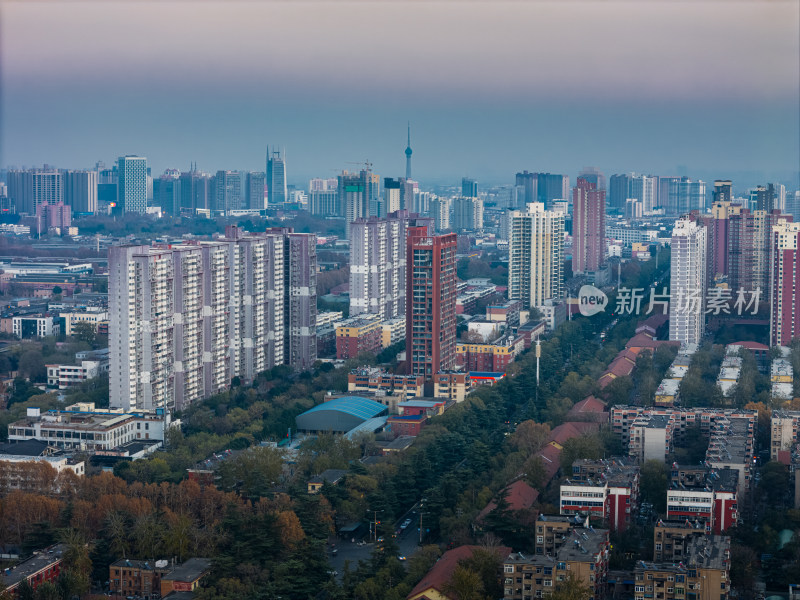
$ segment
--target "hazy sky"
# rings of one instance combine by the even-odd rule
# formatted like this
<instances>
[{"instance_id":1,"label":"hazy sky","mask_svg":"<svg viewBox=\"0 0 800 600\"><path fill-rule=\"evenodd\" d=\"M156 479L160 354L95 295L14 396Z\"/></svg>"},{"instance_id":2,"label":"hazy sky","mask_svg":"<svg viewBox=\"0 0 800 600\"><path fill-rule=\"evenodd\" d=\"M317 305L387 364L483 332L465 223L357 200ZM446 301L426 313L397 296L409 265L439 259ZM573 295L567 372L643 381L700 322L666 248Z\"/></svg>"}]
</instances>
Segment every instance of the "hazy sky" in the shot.
<instances>
[{"instance_id":1,"label":"hazy sky","mask_svg":"<svg viewBox=\"0 0 800 600\"><path fill-rule=\"evenodd\" d=\"M583 165L596 165L608 174L629 171L675 174L684 166L688 175L711 178L751 171L753 178L797 175L800 155L800 1L755 1L429 2L45 2L0 1L0 166L50 163L62 167L86 167L127 153L147 156L154 173L196 161L202 170L231 169L263 170L267 143L286 148L289 181L299 183L311 176L331 176L368 158L382 176L403 176L406 121L412 121L413 175L422 181L445 181L469 175L487 182L513 181L514 171L524 169L575 174Z\"/></svg>"}]
</instances>

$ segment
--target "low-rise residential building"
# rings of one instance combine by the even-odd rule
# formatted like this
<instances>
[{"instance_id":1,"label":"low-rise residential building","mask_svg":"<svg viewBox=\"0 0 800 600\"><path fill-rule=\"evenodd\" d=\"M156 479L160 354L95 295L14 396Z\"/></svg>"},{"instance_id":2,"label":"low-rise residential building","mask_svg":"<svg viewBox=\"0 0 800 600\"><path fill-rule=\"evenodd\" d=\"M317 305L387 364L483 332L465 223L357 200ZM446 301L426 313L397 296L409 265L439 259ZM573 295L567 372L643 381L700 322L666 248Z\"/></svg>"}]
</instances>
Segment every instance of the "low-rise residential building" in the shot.
<instances>
[{"instance_id":1,"label":"low-rise residential building","mask_svg":"<svg viewBox=\"0 0 800 600\"><path fill-rule=\"evenodd\" d=\"M655 406L664 407L671 407L678 403L679 399L679 391L681 379L675 378L665 378L660 383L655 393L654 402Z\"/></svg>"},{"instance_id":2,"label":"low-rise residential building","mask_svg":"<svg viewBox=\"0 0 800 600\"><path fill-rule=\"evenodd\" d=\"M721 365L717 380L717 384L720 388L724 398L730 398L741 376L742 358L738 356L729 354L724 357Z\"/></svg>"},{"instance_id":3,"label":"low-rise residential building","mask_svg":"<svg viewBox=\"0 0 800 600\"><path fill-rule=\"evenodd\" d=\"M4 573L0 571L0 587L4 587L6 592L10 593L12 598L16 597L20 585L25 581L35 590L44 582L55 583L61 572L63 556L66 549L65 544L59 544L34 552L32 556L18 564L11 569L6 569Z\"/></svg>"},{"instance_id":4,"label":"low-rise residential building","mask_svg":"<svg viewBox=\"0 0 800 600\"><path fill-rule=\"evenodd\" d=\"M544 322L540 320L538 321L529 321L522 325L517 330L517 335L524 339L524 348L528 349L533 345L535 345L537 339L544 335L546 331L546 326Z\"/></svg>"},{"instance_id":5,"label":"low-rise residential building","mask_svg":"<svg viewBox=\"0 0 800 600\"><path fill-rule=\"evenodd\" d=\"M529 600L549 596L557 585L570 573L578 580L592 589L592 594L587 600L595 600L604 597L608 571L609 549L609 531L589 528L570 528L553 555L524 555L520 553L509 554L503 561L503 576L504 600Z\"/></svg>"},{"instance_id":6,"label":"low-rise residential building","mask_svg":"<svg viewBox=\"0 0 800 600\"><path fill-rule=\"evenodd\" d=\"M89 323L94 327L96 332L99 323L108 322L109 317L108 312L93 307L83 311L76 311L60 312L59 315L62 320L64 328L64 335L71 336L74 332L74 326L78 323L85 322Z\"/></svg>"},{"instance_id":7,"label":"low-rise residential building","mask_svg":"<svg viewBox=\"0 0 800 600\"><path fill-rule=\"evenodd\" d=\"M779 410L772 413L771 424L770 460L779 461L787 465L791 463L791 450L796 443L800 442L800 411L785 411Z\"/></svg>"},{"instance_id":8,"label":"low-rise residential building","mask_svg":"<svg viewBox=\"0 0 800 600\"><path fill-rule=\"evenodd\" d=\"M456 366L467 371L505 372L509 364L515 360L517 356L524 351L524 337L507 337L490 344L456 344Z\"/></svg>"},{"instance_id":9,"label":"low-rise residential building","mask_svg":"<svg viewBox=\"0 0 800 600\"><path fill-rule=\"evenodd\" d=\"M171 568L167 560L150 561L133 559L121 559L112 563L109 567L109 591L122 597L136 597L148 600L160 597L161 577L170 572Z\"/></svg>"},{"instance_id":10,"label":"low-rise residential building","mask_svg":"<svg viewBox=\"0 0 800 600\"><path fill-rule=\"evenodd\" d=\"M773 359L770 370L772 393L772 397L777 400L790 400L793 396L793 368L789 358L785 357Z\"/></svg>"},{"instance_id":11,"label":"low-rise residential building","mask_svg":"<svg viewBox=\"0 0 800 600\"><path fill-rule=\"evenodd\" d=\"M687 553L688 542L696 535L708 535L711 531L711 522L697 519L691 522L687 519L679 520L659 520L654 528L654 549L653 558L655 562L678 562L683 561Z\"/></svg>"},{"instance_id":12,"label":"low-rise residential building","mask_svg":"<svg viewBox=\"0 0 800 600\"><path fill-rule=\"evenodd\" d=\"M434 397L459 402L463 402L472 387L472 381L469 373L459 372L441 372L435 374L433 378L434 390Z\"/></svg>"},{"instance_id":13,"label":"low-rise residential building","mask_svg":"<svg viewBox=\"0 0 800 600\"><path fill-rule=\"evenodd\" d=\"M52 388L65 389L79 384L85 381L108 373L109 367L109 361L82 360L80 365L64 365L50 364L46 365L47 373L47 385Z\"/></svg>"},{"instance_id":14,"label":"low-rise residential building","mask_svg":"<svg viewBox=\"0 0 800 600\"><path fill-rule=\"evenodd\" d=\"M347 470L337 469L327 469L320 474L310 478L307 483L307 493L311 494L315 494L321 491L322 487L327 483L331 485L337 485L344 477L347 473Z\"/></svg>"},{"instance_id":15,"label":"low-rise residential building","mask_svg":"<svg viewBox=\"0 0 800 600\"><path fill-rule=\"evenodd\" d=\"M405 338L405 317L401 316L381 322L381 344L384 349L394 344L399 342Z\"/></svg>"},{"instance_id":16,"label":"low-rise residential building","mask_svg":"<svg viewBox=\"0 0 800 600\"><path fill-rule=\"evenodd\" d=\"M518 300L509 300L505 302L486 306L486 319L490 321L501 323L507 327L516 327L520 326L520 314L522 310L522 303Z\"/></svg>"},{"instance_id":17,"label":"low-rise residential building","mask_svg":"<svg viewBox=\"0 0 800 600\"><path fill-rule=\"evenodd\" d=\"M698 521L707 523L713 532L720 533L737 524L739 519L738 508L738 471L730 469L717 470L704 466L684 466L673 464L670 474L670 487L667 491L667 520L683 519L692 522Z\"/></svg>"},{"instance_id":18,"label":"low-rise residential building","mask_svg":"<svg viewBox=\"0 0 800 600\"><path fill-rule=\"evenodd\" d=\"M37 408L28 408L26 417L8 425L8 438L11 443L33 438L62 449L93 451L110 450L132 441L163 441L170 422L169 414L163 410L126 412L100 409L95 409L93 404L76 407L76 410L54 410L43 413Z\"/></svg>"},{"instance_id":19,"label":"low-rise residential building","mask_svg":"<svg viewBox=\"0 0 800 600\"><path fill-rule=\"evenodd\" d=\"M448 585L461 561L469 559L479 546L472 546L464 545L446 551L407 596L407 600L448 600L454 597L448 593ZM496 555L501 559L511 554L511 548L502 546L495 549ZM498 578L503 574L498 573Z\"/></svg>"},{"instance_id":20,"label":"low-rise residential building","mask_svg":"<svg viewBox=\"0 0 800 600\"><path fill-rule=\"evenodd\" d=\"M389 416L386 422L387 429L393 437L408 436L414 437L418 436L421 430L429 420L427 414L413 414L393 415Z\"/></svg>"},{"instance_id":21,"label":"low-rise residential building","mask_svg":"<svg viewBox=\"0 0 800 600\"><path fill-rule=\"evenodd\" d=\"M730 590L730 538L726 536L694 536L687 545L685 559L679 562L652 562L639 561L635 568L635 600L644 600L648 598L659 598L665 600L727 600Z\"/></svg>"},{"instance_id":22,"label":"low-rise residential building","mask_svg":"<svg viewBox=\"0 0 800 600\"><path fill-rule=\"evenodd\" d=\"M626 529L631 522L638 508L640 468L635 464L625 464L631 460L618 458L614 459L594 460L580 459L573 462L571 475L560 487L560 511L562 515L585 515L597 518L607 523L610 529L622 531Z\"/></svg>"},{"instance_id":23,"label":"low-rise residential building","mask_svg":"<svg viewBox=\"0 0 800 600\"><path fill-rule=\"evenodd\" d=\"M160 593L162 597L173 592L192 592L198 588L203 578L208 575L211 569L211 560L204 558L190 558L161 577Z\"/></svg>"},{"instance_id":24,"label":"low-rise residential building","mask_svg":"<svg viewBox=\"0 0 800 600\"><path fill-rule=\"evenodd\" d=\"M357 357L361 353L375 354L379 353L382 347L382 332L380 320L380 316L364 313L340 322L336 328L336 359L344 360Z\"/></svg>"},{"instance_id":25,"label":"low-rise residential building","mask_svg":"<svg viewBox=\"0 0 800 600\"><path fill-rule=\"evenodd\" d=\"M27 316L16 316L12 318L12 329L15 336L20 339L25 339L37 337L46 337L59 335L60 331L57 321L50 315L29 315Z\"/></svg>"},{"instance_id":26,"label":"low-rise residential building","mask_svg":"<svg viewBox=\"0 0 800 600\"><path fill-rule=\"evenodd\" d=\"M376 367L362 367L351 371L348 375L348 392L383 392L387 394L408 398L424 396L424 376L393 374Z\"/></svg>"},{"instance_id":27,"label":"low-rise residential building","mask_svg":"<svg viewBox=\"0 0 800 600\"><path fill-rule=\"evenodd\" d=\"M559 302L548 299L541 305L536 307L540 314L543 322L545 323L548 330L553 331L559 326L566 321L567 315L567 306L565 302Z\"/></svg>"}]
</instances>

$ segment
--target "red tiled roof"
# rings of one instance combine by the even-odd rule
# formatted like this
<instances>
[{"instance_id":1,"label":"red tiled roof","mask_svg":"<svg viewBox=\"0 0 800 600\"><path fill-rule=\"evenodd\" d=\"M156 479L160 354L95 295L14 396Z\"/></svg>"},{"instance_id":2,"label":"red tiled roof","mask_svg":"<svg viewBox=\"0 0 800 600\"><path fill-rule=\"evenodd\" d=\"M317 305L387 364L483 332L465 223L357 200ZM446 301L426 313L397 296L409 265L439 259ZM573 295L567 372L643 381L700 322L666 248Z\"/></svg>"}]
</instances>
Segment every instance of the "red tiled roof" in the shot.
<instances>
[{"instance_id":1,"label":"red tiled roof","mask_svg":"<svg viewBox=\"0 0 800 600\"><path fill-rule=\"evenodd\" d=\"M769 347L765 345L752 341L742 341L740 342L735 342L729 345L736 345L741 346L749 350L753 350L768 351Z\"/></svg>"},{"instance_id":2,"label":"red tiled roof","mask_svg":"<svg viewBox=\"0 0 800 600\"><path fill-rule=\"evenodd\" d=\"M406 598L411 598L423 593L428 590L434 589L442 595L449 598L442 589L451 578L460 561L469 558L475 550L480 548L480 546L472 546L466 545L455 548L444 553L442 556L417 585L412 590ZM507 557L511 552L511 548L501 546L495 549L499 557Z\"/></svg>"},{"instance_id":3,"label":"red tiled roof","mask_svg":"<svg viewBox=\"0 0 800 600\"><path fill-rule=\"evenodd\" d=\"M597 422L605 422L609 420L609 414L606 410L606 404L602 401L591 395L577 403L571 408L567 414L567 419L591 420Z\"/></svg>"},{"instance_id":4,"label":"red tiled roof","mask_svg":"<svg viewBox=\"0 0 800 600\"><path fill-rule=\"evenodd\" d=\"M499 492L504 495L509 510L525 510L531 508L538 498L539 492L522 480L517 480ZM493 498L479 514L476 520L480 522L497 507L497 503Z\"/></svg>"}]
</instances>

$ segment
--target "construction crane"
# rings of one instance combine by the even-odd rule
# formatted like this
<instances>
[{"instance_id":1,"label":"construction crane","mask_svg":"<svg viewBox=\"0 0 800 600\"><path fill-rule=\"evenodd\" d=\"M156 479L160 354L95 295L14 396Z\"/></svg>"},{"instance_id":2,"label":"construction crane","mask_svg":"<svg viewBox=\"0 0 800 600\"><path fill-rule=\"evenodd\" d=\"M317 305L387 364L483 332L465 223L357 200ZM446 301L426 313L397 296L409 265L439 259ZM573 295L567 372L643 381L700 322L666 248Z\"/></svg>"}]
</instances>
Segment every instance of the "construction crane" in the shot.
<instances>
[{"instance_id":1,"label":"construction crane","mask_svg":"<svg viewBox=\"0 0 800 600\"><path fill-rule=\"evenodd\" d=\"M353 165L364 166L367 170L371 170L373 165L368 159L363 162L346 162L346 164Z\"/></svg>"}]
</instances>

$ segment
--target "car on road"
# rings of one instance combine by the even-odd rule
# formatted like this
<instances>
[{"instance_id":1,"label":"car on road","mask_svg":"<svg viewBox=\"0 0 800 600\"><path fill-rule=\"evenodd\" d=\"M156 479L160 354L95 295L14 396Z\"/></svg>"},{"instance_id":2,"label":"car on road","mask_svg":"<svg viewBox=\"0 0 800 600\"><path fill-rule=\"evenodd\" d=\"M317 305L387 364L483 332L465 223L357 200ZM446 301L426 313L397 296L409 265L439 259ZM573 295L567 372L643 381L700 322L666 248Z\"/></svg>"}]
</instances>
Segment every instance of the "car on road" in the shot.
<instances>
[{"instance_id":1,"label":"car on road","mask_svg":"<svg viewBox=\"0 0 800 600\"><path fill-rule=\"evenodd\" d=\"M407 519L401 524L400 528L401 530L405 530L411 523L411 519Z\"/></svg>"},{"instance_id":2,"label":"car on road","mask_svg":"<svg viewBox=\"0 0 800 600\"><path fill-rule=\"evenodd\" d=\"M396 558L401 561L405 561L406 560L406 556L402 555L400 555Z\"/></svg>"}]
</instances>

